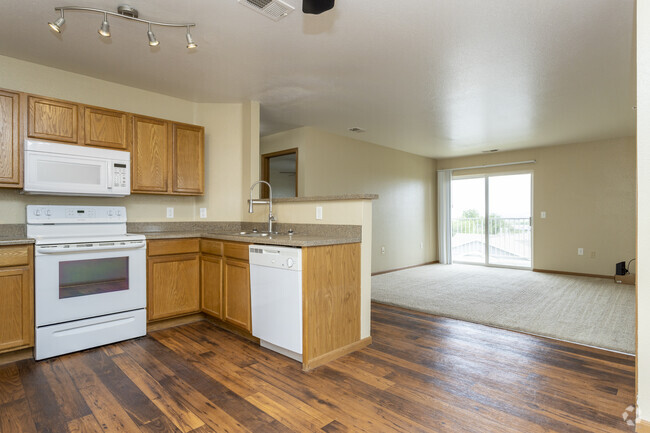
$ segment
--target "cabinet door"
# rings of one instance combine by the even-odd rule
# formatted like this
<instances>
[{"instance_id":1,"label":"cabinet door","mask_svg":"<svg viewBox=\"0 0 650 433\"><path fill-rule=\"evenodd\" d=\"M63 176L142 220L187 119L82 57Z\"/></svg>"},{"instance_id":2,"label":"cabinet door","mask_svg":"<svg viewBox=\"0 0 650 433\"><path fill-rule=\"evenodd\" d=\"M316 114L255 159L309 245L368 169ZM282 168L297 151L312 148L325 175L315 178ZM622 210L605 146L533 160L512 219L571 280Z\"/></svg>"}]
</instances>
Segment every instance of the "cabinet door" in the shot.
<instances>
[{"instance_id":1,"label":"cabinet door","mask_svg":"<svg viewBox=\"0 0 650 433\"><path fill-rule=\"evenodd\" d=\"M168 192L168 123L161 120L134 116L133 121L132 174L132 192Z\"/></svg>"},{"instance_id":2,"label":"cabinet door","mask_svg":"<svg viewBox=\"0 0 650 433\"><path fill-rule=\"evenodd\" d=\"M224 268L224 320L240 327L250 332L251 328L250 281L249 272L249 263L237 260L226 259Z\"/></svg>"},{"instance_id":3,"label":"cabinet door","mask_svg":"<svg viewBox=\"0 0 650 433\"><path fill-rule=\"evenodd\" d=\"M33 318L33 282L32 273L29 267L7 268L0 269L0 306L0 352L32 346L33 342L34 323Z\"/></svg>"},{"instance_id":4,"label":"cabinet door","mask_svg":"<svg viewBox=\"0 0 650 433\"><path fill-rule=\"evenodd\" d=\"M93 146L97 146L122 150L128 150L130 146L130 129L128 123L128 115L123 112L102 109L91 107L84 107L84 144Z\"/></svg>"},{"instance_id":5,"label":"cabinet door","mask_svg":"<svg viewBox=\"0 0 650 433\"><path fill-rule=\"evenodd\" d=\"M172 171L172 180L173 192L191 194L203 194L204 188L204 128L197 126L187 125L174 123L172 126L172 160L173 164Z\"/></svg>"},{"instance_id":6,"label":"cabinet door","mask_svg":"<svg viewBox=\"0 0 650 433\"><path fill-rule=\"evenodd\" d=\"M34 96L28 96L28 137L34 138L73 143L78 143L79 107L77 104L42 98Z\"/></svg>"},{"instance_id":7,"label":"cabinet door","mask_svg":"<svg viewBox=\"0 0 650 433\"><path fill-rule=\"evenodd\" d=\"M200 311L199 298L199 260L198 255L173 255L148 258L147 286L148 298L147 307L149 320L154 320L182 315Z\"/></svg>"},{"instance_id":8,"label":"cabinet door","mask_svg":"<svg viewBox=\"0 0 650 433\"><path fill-rule=\"evenodd\" d=\"M216 318L222 319L222 269L223 261L221 257L205 255L201 259L201 288L202 300L201 298L202 311Z\"/></svg>"},{"instance_id":9,"label":"cabinet door","mask_svg":"<svg viewBox=\"0 0 650 433\"><path fill-rule=\"evenodd\" d=\"M11 92L0 91L0 186L17 187L21 187L21 178L20 174L21 160L19 133L19 94Z\"/></svg>"}]
</instances>

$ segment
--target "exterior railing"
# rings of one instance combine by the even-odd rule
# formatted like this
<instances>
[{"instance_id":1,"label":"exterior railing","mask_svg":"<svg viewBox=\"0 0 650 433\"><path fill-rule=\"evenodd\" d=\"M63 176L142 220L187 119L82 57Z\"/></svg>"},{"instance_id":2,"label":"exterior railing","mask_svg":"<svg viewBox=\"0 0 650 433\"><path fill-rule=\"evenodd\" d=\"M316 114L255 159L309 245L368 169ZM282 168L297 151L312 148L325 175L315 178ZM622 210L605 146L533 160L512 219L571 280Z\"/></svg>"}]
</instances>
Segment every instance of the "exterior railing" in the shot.
<instances>
[{"instance_id":1,"label":"exterior railing","mask_svg":"<svg viewBox=\"0 0 650 433\"><path fill-rule=\"evenodd\" d=\"M503 260L511 262L526 261L530 262L531 256L531 227L529 218L512 218L490 217L486 228L485 218L452 218L452 254L455 259L463 260L463 256L474 262L471 258L485 255L485 231L487 227L489 235L489 255L494 261Z\"/></svg>"}]
</instances>

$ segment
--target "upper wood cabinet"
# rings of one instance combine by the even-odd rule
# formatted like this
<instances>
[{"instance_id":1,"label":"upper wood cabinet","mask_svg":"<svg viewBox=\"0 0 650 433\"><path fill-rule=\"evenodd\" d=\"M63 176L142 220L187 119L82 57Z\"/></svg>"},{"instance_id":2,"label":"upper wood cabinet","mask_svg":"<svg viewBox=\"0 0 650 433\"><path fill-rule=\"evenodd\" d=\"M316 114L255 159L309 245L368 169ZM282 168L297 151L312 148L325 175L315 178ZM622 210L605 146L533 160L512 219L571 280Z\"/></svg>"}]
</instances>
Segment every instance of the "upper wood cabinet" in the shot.
<instances>
[{"instance_id":1,"label":"upper wood cabinet","mask_svg":"<svg viewBox=\"0 0 650 433\"><path fill-rule=\"evenodd\" d=\"M0 90L0 186L17 188L22 187L21 166L22 157L21 152L19 127L20 123L20 95L17 93Z\"/></svg>"},{"instance_id":2,"label":"upper wood cabinet","mask_svg":"<svg viewBox=\"0 0 650 433\"><path fill-rule=\"evenodd\" d=\"M133 143L131 156L132 162L132 175L131 179L133 192L153 192L164 193L168 191L168 168L169 164L168 139L168 122L147 117L133 116Z\"/></svg>"},{"instance_id":3,"label":"upper wood cabinet","mask_svg":"<svg viewBox=\"0 0 650 433\"><path fill-rule=\"evenodd\" d=\"M121 150L130 150L131 132L129 121L130 116L123 112L92 107L83 106L84 130L84 144L93 146L97 146Z\"/></svg>"},{"instance_id":4,"label":"upper wood cabinet","mask_svg":"<svg viewBox=\"0 0 650 433\"><path fill-rule=\"evenodd\" d=\"M51 140L70 143L79 143L79 128L80 106L77 104L52 99L48 99L30 95L28 98L28 137L33 138Z\"/></svg>"},{"instance_id":5,"label":"upper wood cabinet","mask_svg":"<svg viewBox=\"0 0 650 433\"><path fill-rule=\"evenodd\" d=\"M204 128L199 126L172 123L172 157L173 161L172 176L172 188L173 192L181 193L202 194L204 190Z\"/></svg>"}]
</instances>

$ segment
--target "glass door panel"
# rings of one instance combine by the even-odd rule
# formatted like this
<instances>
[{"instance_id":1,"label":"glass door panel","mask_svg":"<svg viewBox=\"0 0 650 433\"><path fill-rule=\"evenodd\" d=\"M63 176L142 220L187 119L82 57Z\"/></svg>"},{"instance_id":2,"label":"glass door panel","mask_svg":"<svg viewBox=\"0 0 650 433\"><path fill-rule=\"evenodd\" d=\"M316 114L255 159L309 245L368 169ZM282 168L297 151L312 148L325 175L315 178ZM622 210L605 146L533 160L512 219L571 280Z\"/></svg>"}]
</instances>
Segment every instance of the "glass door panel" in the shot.
<instances>
[{"instance_id":1,"label":"glass door panel","mask_svg":"<svg viewBox=\"0 0 650 433\"><path fill-rule=\"evenodd\" d=\"M100 294L104 293L127 290L129 289L129 266L128 257L116 257L112 258L108 258L85 260L63 261L59 262L59 299Z\"/></svg>"},{"instance_id":2,"label":"glass door panel","mask_svg":"<svg viewBox=\"0 0 650 433\"><path fill-rule=\"evenodd\" d=\"M488 264L530 268L531 264L532 239L531 220L531 173L524 174L492 176L488 176Z\"/></svg>"},{"instance_id":3,"label":"glass door panel","mask_svg":"<svg viewBox=\"0 0 650 433\"><path fill-rule=\"evenodd\" d=\"M486 253L485 218L486 214L485 185L486 180L483 176L475 178L454 179L451 186L452 218L452 261L457 262L486 264Z\"/></svg>"}]
</instances>

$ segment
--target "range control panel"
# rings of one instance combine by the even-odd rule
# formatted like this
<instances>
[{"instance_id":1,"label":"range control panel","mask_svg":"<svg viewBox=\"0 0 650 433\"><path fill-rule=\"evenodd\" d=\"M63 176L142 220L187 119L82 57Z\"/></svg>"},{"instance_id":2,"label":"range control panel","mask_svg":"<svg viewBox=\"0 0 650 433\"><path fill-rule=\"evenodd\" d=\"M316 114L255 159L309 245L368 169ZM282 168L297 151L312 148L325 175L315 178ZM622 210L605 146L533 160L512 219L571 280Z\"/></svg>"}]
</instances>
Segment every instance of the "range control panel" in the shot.
<instances>
[{"instance_id":1,"label":"range control panel","mask_svg":"<svg viewBox=\"0 0 650 433\"><path fill-rule=\"evenodd\" d=\"M27 205L27 224L58 224L93 223L122 223L126 222L126 208L113 206L71 206L49 205Z\"/></svg>"}]
</instances>

